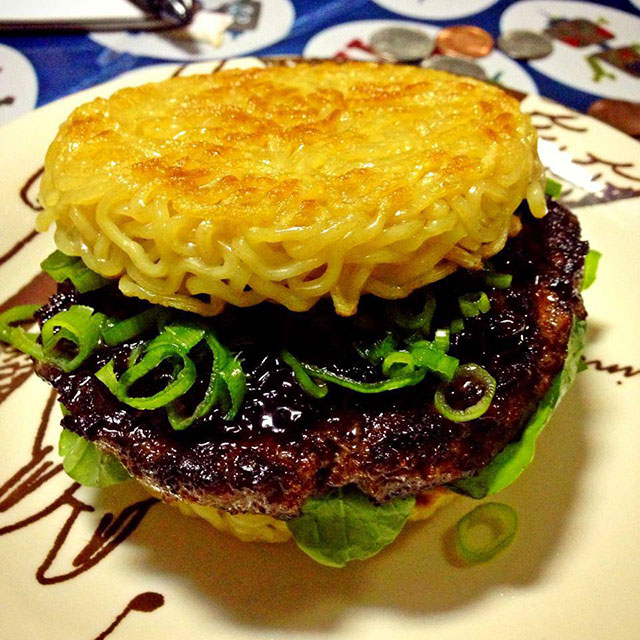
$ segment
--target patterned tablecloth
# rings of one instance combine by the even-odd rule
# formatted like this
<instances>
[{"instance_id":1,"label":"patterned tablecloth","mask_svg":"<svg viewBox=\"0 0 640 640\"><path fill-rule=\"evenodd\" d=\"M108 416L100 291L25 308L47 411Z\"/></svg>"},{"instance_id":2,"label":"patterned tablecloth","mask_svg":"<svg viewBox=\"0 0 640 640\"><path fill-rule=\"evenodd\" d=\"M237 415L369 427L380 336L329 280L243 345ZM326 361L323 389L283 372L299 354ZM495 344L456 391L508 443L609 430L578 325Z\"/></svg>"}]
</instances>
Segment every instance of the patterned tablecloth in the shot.
<instances>
[{"instance_id":1,"label":"patterned tablecloth","mask_svg":"<svg viewBox=\"0 0 640 640\"><path fill-rule=\"evenodd\" d=\"M481 26L495 38L506 31L524 29L547 35L553 42L553 52L544 58L527 62L513 60L496 47L490 54L475 60L492 80L527 93L544 95L584 113L600 98L640 102L640 0L602 0L598 3L561 0L523 0L515 2L482 0L202 0L203 10L231 12L235 17L220 46L178 38L171 32L48 33L32 34L0 34L0 124L43 104L106 80L137 67L162 62L219 59L250 54L265 55L300 54L311 57L332 57L376 60L369 39L379 30L392 25L420 29L433 38L444 27L456 24ZM73 5L73 0L56 1L56 10ZM626 117L638 119L637 110Z\"/></svg>"}]
</instances>

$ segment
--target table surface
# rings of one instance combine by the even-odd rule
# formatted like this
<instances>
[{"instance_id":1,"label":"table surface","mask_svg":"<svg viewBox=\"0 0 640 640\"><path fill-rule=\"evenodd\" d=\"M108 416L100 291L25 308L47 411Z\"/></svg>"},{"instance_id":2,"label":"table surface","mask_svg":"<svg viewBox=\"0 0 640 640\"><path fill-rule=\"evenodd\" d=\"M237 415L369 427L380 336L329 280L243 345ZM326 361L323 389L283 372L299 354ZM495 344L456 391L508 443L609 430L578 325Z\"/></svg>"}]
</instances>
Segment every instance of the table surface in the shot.
<instances>
[{"instance_id":1,"label":"table surface","mask_svg":"<svg viewBox=\"0 0 640 640\"><path fill-rule=\"evenodd\" d=\"M223 58L249 54L268 55L297 54L320 57L338 56L359 59L376 59L367 46L368 38L378 29L395 24L421 29L433 37L444 26L463 24L479 25L497 39L500 33L514 29L525 29L542 33L555 25L554 52L545 59L526 62L512 60L497 49L485 58L476 59L492 79L529 93L540 93L584 113L598 98L640 100L640 0L588 2L549 0L521 0L517 2L482 0L333 0L322 2L307 0L202 0L204 11L219 10L234 4L246 17L240 28L227 32L220 47L177 39L169 32L58 33L18 34L0 32L0 123L6 122L38 106L110 79L128 70L177 59L183 61ZM57 0L54 12L47 0L22 0L27 14L40 4L48 8L48 14L73 15L79 4L73 0ZM0 12L0 20L17 10L7 5ZM126 0L110 0L123 5Z\"/></svg>"}]
</instances>

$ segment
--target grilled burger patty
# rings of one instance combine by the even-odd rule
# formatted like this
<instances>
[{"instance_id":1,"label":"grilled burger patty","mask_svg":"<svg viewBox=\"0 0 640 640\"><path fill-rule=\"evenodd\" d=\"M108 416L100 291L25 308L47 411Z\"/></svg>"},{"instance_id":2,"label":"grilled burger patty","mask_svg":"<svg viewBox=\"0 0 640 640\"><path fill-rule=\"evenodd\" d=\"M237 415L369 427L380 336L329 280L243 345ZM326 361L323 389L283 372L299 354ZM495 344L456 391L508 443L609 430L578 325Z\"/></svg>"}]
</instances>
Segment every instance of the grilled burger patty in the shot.
<instances>
[{"instance_id":1,"label":"grilled burger patty","mask_svg":"<svg viewBox=\"0 0 640 640\"><path fill-rule=\"evenodd\" d=\"M55 387L70 414L64 417L63 426L116 455L133 475L168 498L179 498L236 512L260 512L283 518L297 515L306 498L352 483L379 502L400 495L414 494L471 474L486 465L507 443L518 437L526 422L562 368L574 314L581 319L586 315L578 289L587 248L574 215L553 201L548 203L549 213L542 219L533 219L525 204L519 209L523 230L491 261L497 271L514 275L508 289L489 288L480 272L459 271L429 288L438 302L432 327L446 327L459 316L458 296L483 289L492 303L489 312L465 320L464 330L451 336L450 356L481 365L495 377L498 386L490 408L478 419L461 423L450 422L434 409L433 397L440 380L429 376L417 386L368 396L332 385L324 399L314 399L305 394L280 354L283 347L300 359L364 381L380 380L381 372L358 354L357 348L371 345L393 327L388 311L392 304L419 309L426 293L420 290L399 304L364 296L356 316L338 317L328 300L305 313L295 313L268 302L249 309L229 308L211 320L222 343L239 355L248 378L246 396L236 419L227 421L219 407L184 431L173 431L163 410L141 411L122 404L92 375L112 358L121 367L140 340L100 350L71 374L38 362L37 373ZM115 286L81 295L67 281L39 313L40 323L73 304L86 304L106 313L127 315L145 308L146 303L122 297ZM456 409L473 403L481 391L472 381L462 378L453 382L446 399ZM162 383L162 379L145 379L140 395Z\"/></svg>"}]
</instances>

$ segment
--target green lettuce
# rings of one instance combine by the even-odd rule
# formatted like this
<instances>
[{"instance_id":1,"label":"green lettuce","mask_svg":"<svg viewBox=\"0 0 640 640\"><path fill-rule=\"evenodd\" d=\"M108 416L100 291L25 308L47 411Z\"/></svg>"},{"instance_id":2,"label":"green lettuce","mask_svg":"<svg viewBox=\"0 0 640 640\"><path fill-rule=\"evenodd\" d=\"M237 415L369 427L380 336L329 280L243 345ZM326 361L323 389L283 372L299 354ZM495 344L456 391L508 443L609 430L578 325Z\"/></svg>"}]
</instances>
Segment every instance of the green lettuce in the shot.
<instances>
[{"instance_id":1,"label":"green lettuce","mask_svg":"<svg viewBox=\"0 0 640 640\"><path fill-rule=\"evenodd\" d=\"M122 464L114 456L102 452L91 442L64 428L60 437L58 450L63 459L63 469L72 479L85 486L102 488L120 483L130 478L129 474Z\"/></svg>"},{"instance_id":2,"label":"green lettuce","mask_svg":"<svg viewBox=\"0 0 640 640\"><path fill-rule=\"evenodd\" d=\"M348 562L354 560L363 560L376 554L395 539L404 526L415 504L415 497L399 498L381 505L376 505L366 496L355 489L345 490L340 489L326 496L312 498L306 501L302 508L302 515L286 522L299 548L317 562L332 567L343 567Z\"/></svg>"},{"instance_id":3,"label":"green lettuce","mask_svg":"<svg viewBox=\"0 0 640 640\"><path fill-rule=\"evenodd\" d=\"M593 283L595 281L600 259L603 255L599 252L592 249L588 253L585 259L584 266L584 273L581 285L581 291L588 289Z\"/></svg>"},{"instance_id":4,"label":"green lettuce","mask_svg":"<svg viewBox=\"0 0 640 640\"><path fill-rule=\"evenodd\" d=\"M555 408L566 391L572 385L579 368L580 358L585 339L586 323L574 317L573 323L569 340L567 356L562 371L557 375L548 391L529 420L520 440L509 444L485 467L475 476L459 479L451 484L451 488L477 499L492 495L504 489L516 480L533 459L535 452L536 440L548 422Z\"/></svg>"}]
</instances>

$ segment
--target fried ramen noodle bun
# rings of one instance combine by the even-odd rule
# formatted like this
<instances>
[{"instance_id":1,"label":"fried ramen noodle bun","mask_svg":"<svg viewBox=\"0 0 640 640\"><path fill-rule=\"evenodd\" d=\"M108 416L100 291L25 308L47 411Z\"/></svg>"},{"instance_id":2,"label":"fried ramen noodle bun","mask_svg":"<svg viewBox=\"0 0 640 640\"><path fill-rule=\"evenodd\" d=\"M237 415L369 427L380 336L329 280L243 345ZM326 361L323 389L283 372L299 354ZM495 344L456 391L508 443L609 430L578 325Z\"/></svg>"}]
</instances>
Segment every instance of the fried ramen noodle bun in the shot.
<instances>
[{"instance_id":1,"label":"fried ramen noodle bun","mask_svg":"<svg viewBox=\"0 0 640 640\"><path fill-rule=\"evenodd\" d=\"M179 500L168 503L175 506L185 515L201 517L221 532L232 535L245 542L267 542L274 543L285 542L292 537L285 521L264 514L233 514L217 508ZM409 521L421 521L430 519L435 513L451 501L456 494L443 487L437 487L417 496L415 505L409 517ZM156 497L161 497L157 493L153 492Z\"/></svg>"},{"instance_id":2,"label":"fried ramen noodle bun","mask_svg":"<svg viewBox=\"0 0 640 640\"><path fill-rule=\"evenodd\" d=\"M44 209L36 223L39 231L56 222L56 244L65 254L81 256L88 267L106 277L117 278L123 294L206 315L217 315L227 303L244 307L270 299L294 311L304 311L329 294L339 315L355 314L360 296L367 292L386 299L404 298L415 289L442 278L459 267L475 269L503 247L508 236L519 232L519 220L512 214L524 198L535 216L545 215L543 172L536 152L537 136L528 116L521 114L518 102L493 85L432 70L383 64L325 62L225 71L216 74L173 78L159 83L119 91L108 99L97 99L76 109L61 127L47 154L40 196Z\"/></svg>"}]
</instances>

